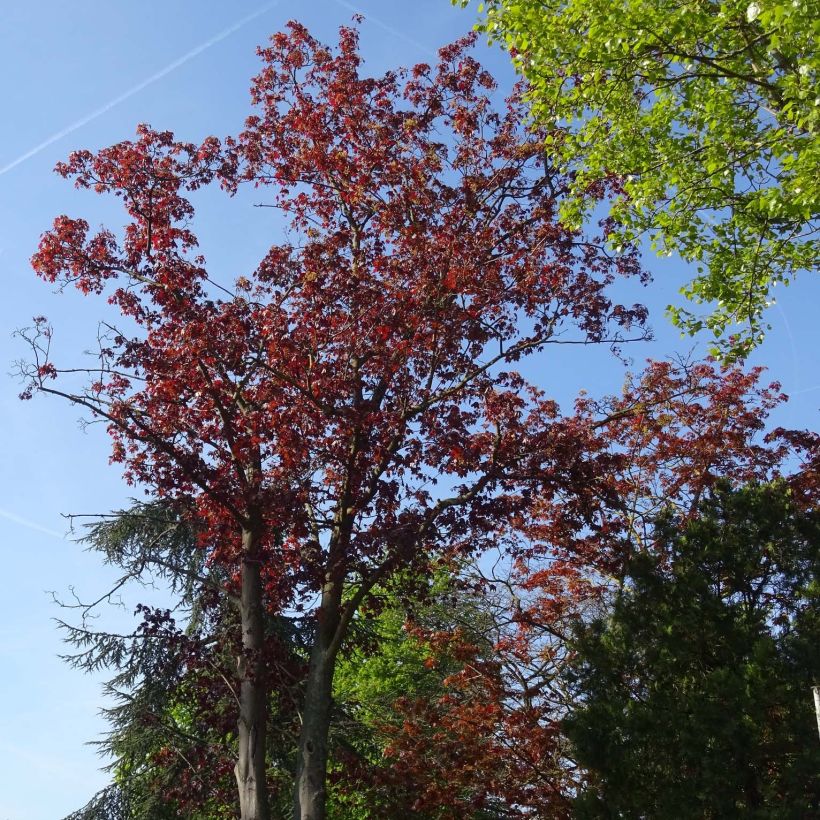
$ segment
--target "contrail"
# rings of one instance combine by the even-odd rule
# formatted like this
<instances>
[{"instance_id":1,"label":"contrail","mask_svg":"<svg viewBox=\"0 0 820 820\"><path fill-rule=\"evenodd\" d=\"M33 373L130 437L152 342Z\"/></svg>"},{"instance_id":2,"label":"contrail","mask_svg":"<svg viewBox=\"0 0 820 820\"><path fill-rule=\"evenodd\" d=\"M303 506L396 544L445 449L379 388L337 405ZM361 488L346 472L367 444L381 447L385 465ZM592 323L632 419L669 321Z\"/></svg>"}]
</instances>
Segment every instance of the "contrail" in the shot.
<instances>
[{"instance_id":1,"label":"contrail","mask_svg":"<svg viewBox=\"0 0 820 820\"><path fill-rule=\"evenodd\" d=\"M338 5L366 18L366 22L371 22L396 37L413 46L429 56L436 57L436 52L426 45L407 36L400 30L389 25L375 16L344 0L334 0Z\"/></svg>"},{"instance_id":2,"label":"contrail","mask_svg":"<svg viewBox=\"0 0 820 820\"><path fill-rule=\"evenodd\" d=\"M66 540L64 534L40 525L34 522L28 520L4 509L0 508L0 518L4 518L32 530L37 531L62 540Z\"/></svg>"},{"instance_id":3,"label":"contrail","mask_svg":"<svg viewBox=\"0 0 820 820\"><path fill-rule=\"evenodd\" d=\"M52 135L42 142L7 164L0 169L0 176L6 173L60 140L98 118L126 100L163 78L208 49L225 39L248 23L264 14L279 4L280 0L274 0L241 19L196 47L139 83L102 106Z\"/></svg>"}]
</instances>

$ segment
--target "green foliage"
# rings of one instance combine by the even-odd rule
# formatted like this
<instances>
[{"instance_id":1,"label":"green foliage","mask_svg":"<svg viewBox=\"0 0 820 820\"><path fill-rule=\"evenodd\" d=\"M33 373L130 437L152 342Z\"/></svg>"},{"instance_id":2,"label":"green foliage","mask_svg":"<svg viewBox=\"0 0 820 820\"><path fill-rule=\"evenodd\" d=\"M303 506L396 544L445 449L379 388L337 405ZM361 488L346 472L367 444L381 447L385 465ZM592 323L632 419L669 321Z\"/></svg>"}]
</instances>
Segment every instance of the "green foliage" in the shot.
<instances>
[{"instance_id":1,"label":"green foliage","mask_svg":"<svg viewBox=\"0 0 820 820\"><path fill-rule=\"evenodd\" d=\"M203 551L196 548L196 536L172 506L157 503L137 505L91 524L84 541L124 574L116 584L159 580L176 593L184 629L175 625L165 612L142 609L143 623L131 634L123 635L92 629L86 620L75 626L63 623L67 639L78 651L67 660L83 670L111 669L115 674L103 687L113 705L104 710L111 729L97 745L111 760L112 784L64 820L169 820L183 816L192 820L214 820L236 816L233 779L235 700L223 682L231 675L235 651L230 639L237 614L229 602L215 608L213 589L226 581L219 571L205 563ZM377 609L359 615L334 677L334 718L329 816L332 820L368 820L402 811L419 820L433 820L429 814L409 813L407 793L379 777L385 773L386 728L402 724L394 705L401 699L434 702L445 693L443 679L461 665L439 653L431 666L429 644L405 629L408 612L395 593L383 591ZM297 734L292 704L299 700L294 669L307 660L306 637L290 619L280 618L268 628L281 645L276 684L271 691L268 774L275 816L289 816ZM416 579L424 603L415 603L414 621L422 630L481 629L481 617L472 598L454 594L445 575L435 582Z\"/></svg>"},{"instance_id":2,"label":"green foliage","mask_svg":"<svg viewBox=\"0 0 820 820\"><path fill-rule=\"evenodd\" d=\"M617 176L624 186L612 207L618 226L611 237L614 247L647 234L660 255L676 253L698 266L699 276L682 291L694 304L709 303L711 311L704 316L670 305L672 320L692 333L706 327L718 337L724 353L742 354L759 342L765 329L760 316L773 299L771 289L777 283L788 284L796 272L818 266L817 228L820 211L820 98L818 94L820 11L817 0L623 0L488 0L478 6L483 15L479 28L512 51L516 67L529 81L533 118L555 128L547 150L557 163L576 172L573 192L563 205L563 218L578 223L584 215L583 193L590 182Z\"/></svg>"},{"instance_id":3,"label":"green foliage","mask_svg":"<svg viewBox=\"0 0 820 820\"><path fill-rule=\"evenodd\" d=\"M479 597L452 590L452 580L441 574L429 586L421 601L416 601L411 614L395 594L386 591L380 599L379 610L358 618L349 648L339 661L334 677L334 701L336 712L331 740L334 760L331 769L333 782L328 809L330 820L366 820L397 815L418 820L434 820L439 814L413 811L410 807L417 796L406 788L396 787L395 778L387 776L385 750L389 745L391 733L399 728L407 716L396 708L398 702L434 704L448 692L444 679L462 669L463 662L440 650L434 651L423 636L439 629L449 633L456 630L490 650L489 643L480 635L488 615L480 610ZM486 816L476 812L471 818L481 820Z\"/></svg>"},{"instance_id":4,"label":"green foliage","mask_svg":"<svg viewBox=\"0 0 820 820\"><path fill-rule=\"evenodd\" d=\"M705 504L699 517L684 526L670 518L657 526L660 554L639 556L632 565L626 585L610 616L578 629L576 658L571 672L576 708L564 724L580 764L590 773L576 804L578 817L632 817L699 818L707 817L804 818L820 813L820 752L810 686L820 680L820 516L817 511L802 512L782 485L763 485L734 491L724 488Z\"/></svg>"},{"instance_id":5,"label":"green foliage","mask_svg":"<svg viewBox=\"0 0 820 820\"><path fill-rule=\"evenodd\" d=\"M111 728L103 739L95 742L102 755L114 760L108 767L114 782L65 820L164 820L183 816L196 820L215 820L234 816L218 795L227 778L216 762L230 760L234 717L226 712L226 701L218 697L221 676L210 671L221 664L228 670L233 662L225 634L228 619L235 617L227 607L219 617L212 605L205 605L209 594L225 580L218 571L206 566L204 551L196 549L196 535L171 504L158 502L138 504L91 523L82 541L103 555L105 562L123 572L110 591L92 605L71 605L83 614L80 624L61 623L67 640L77 651L65 657L71 665L86 671L112 670L114 674L102 687L110 706L102 710ZM136 613L141 620L131 634L109 633L94 626L94 609L128 583L161 583L179 598L176 615L188 624L184 630L177 626L170 611L139 607ZM180 800L180 784L188 794L196 796L196 805ZM207 773L200 765L204 758L211 764Z\"/></svg>"},{"instance_id":6,"label":"green foliage","mask_svg":"<svg viewBox=\"0 0 820 820\"><path fill-rule=\"evenodd\" d=\"M334 700L337 717L331 741L337 759L340 752L375 770L382 764L383 740L379 735L379 728L392 717L395 702L402 697L426 696L433 699L441 694L441 676L424 667L426 655L425 647L404 631L405 613L392 607L382 612L364 628L369 633L365 644L359 643L340 660L334 678ZM352 789L342 782L332 792L329 809L331 820L365 820L372 817L373 803L379 798L374 790L359 784ZM334 761L332 771L339 772L339 763Z\"/></svg>"},{"instance_id":7,"label":"green foliage","mask_svg":"<svg viewBox=\"0 0 820 820\"><path fill-rule=\"evenodd\" d=\"M353 721L362 726L373 727L389 713L398 699L405 696L434 697L441 693L441 673L426 668L424 663L430 652L424 645L404 631L406 615L400 609L391 608L382 612L368 627L371 646L359 644L344 656L334 677L334 700L343 706L347 719L345 728L350 728Z\"/></svg>"}]
</instances>

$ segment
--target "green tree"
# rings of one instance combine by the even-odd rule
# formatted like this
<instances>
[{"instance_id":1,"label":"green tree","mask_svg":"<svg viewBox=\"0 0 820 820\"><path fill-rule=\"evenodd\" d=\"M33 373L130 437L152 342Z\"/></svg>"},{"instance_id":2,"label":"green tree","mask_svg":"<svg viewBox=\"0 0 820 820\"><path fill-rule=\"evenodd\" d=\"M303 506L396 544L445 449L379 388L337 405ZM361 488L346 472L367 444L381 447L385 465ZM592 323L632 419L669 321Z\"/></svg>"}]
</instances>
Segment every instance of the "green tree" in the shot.
<instances>
[{"instance_id":1,"label":"green tree","mask_svg":"<svg viewBox=\"0 0 820 820\"><path fill-rule=\"evenodd\" d=\"M453 817L480 820L519 816L506 810L498 795L486 796L487 782L504 769L504 761L496 758L489 768L472 746L473 726L457 737L448 732L447 715L456 712L454 723L466 721L459 711L460 699L465 695L456 682L468 664L493 666L495 626L486 596L462 582L464 575L438 570L432 580L413 579L425 592L409 607L393 592L385 590L379 609L358 619L356 640L344 655L334 680L335 730L332 736L334 756L330 820L364 820L399 816L414 820L446 820ZM445 771L447 799L439 800L440 772ZM414 738L411 748L401 745L408 733ZM415 755L415 738L425 750L422 756Z\"/></svg>"},{"instance_id":2,"label":"green tree","mask_svg":"<svg viewBox=\"0 0 820 820\"><path fill-rule=\"evenodd\" d=\"M111 588L90 604L77 600L68 606L80 623L61 622L67 641L76 650L65 658L75 667L87 671L110 670L113 674L103 687L109 706L103 710L111 728L96 745L108 760L113 782L65 820L162 820L181 817L204 820L235 817L236 695L230 676L238 648L234 637L240 609L228 574L207 561L206 533L193 530L184 505L158 501L138 504L90 522L82 540L119 573ZM273 799L288 803L295 757L294 737L298 720L294 702L296 671L305 664L298 619L271 617L266 654L279 683L271 697L267 772ZM109 632L95 621L102 604L117 604L116 594L129 585L154 586L168 590L173 610L138 605L134 629L124 634Z\"/></svg>"},{"instance_id":3,"label":"green tree","mask_svg":"<svg viewBox=\"0 0 820 820\"><path fill-rule=\"evenodd\" d=\"M225 600L214 593L230 579L206 561L206 552L196 546L206 535L193 531L179 507L163 502L141 503L91 522L83 541L119 573L111 588L91 603L76 601L69 606L80 614L80 624L61 623L75 652L66 659L83 670L111 669L113 677L103 686L111 706L104 710L111 729L97 745L109 760L113 783L64 820L169 820L183 816L192 820L217 820L236 816L233 767L236 754L234 723L235 697L229 685L232 655L238 650L231 638L238 615L233 595ZM429 663L433 651L423 637L427 631L458 629L489 653L492 645L478 634L485 631L478 595L454 591L449 576L441 571L433 583L423 578L403 580L405 593L412 586L420 594L411 614L419 635L407 629L408 607L393 590L382 590L374 605L355 619L351 641L342 654L333 692L334 729L331 735L332 787L328 806L331 820L365 820L408 811L415 798L409 785L397 781L384 750L406 717L394 707L398 701L435 702L448 692L443 679L461 669L462 662L445 651L435 652L435 665ZM276 683L271 689L267 767L274 817L289 817L290 789L295 767L299 698L308 657L304 618L277 616L270 632L277 637L267 651L276 664ZM165 586L177 602L173 611L139 606L136 627L128 634L110 633L94 621L100 604L116 603L115 594L127 584ZM417 811L411 815L422 820L439 816Z\"/></svg>"},{"instance_id":4,"label":"green tree","mask_svg":"<svg viewBox=\"0 0 820 820\"><path fill-rule=\"evenodd\" d=\"M820 812L820 751L810 689L820 675L820 516L817 509L802 509L782 483L732 490L724 486L705 502L698 517L683 525L669 516L657 526L657 552L636 557L610 617L597 619L578 630L577 655L570 674L577 706L564 723L579 763L589 772L576 804L579 817L632 817L699 818L709 817L804 818Z\"/></svg>"},{"instance_id":5,"label":"green tree","mask_svg":"<svg viewBox=\"0 0 820 820\"><path fill-rule=\"evenodd\" d=\"M579 224L584 208L582 194L590 183L617 179L612 211L617 223L612 236L614 247L635 236L648 235L661 255L676 253L698 266L698 276L682 292L696 304L709 302L712 310L704 316L670 305L672 320L692 333L708 326L725 352L744 353L761 340L765 327L761 319L775 283L788 283L798 271L817 267L820 199L820 98L818 94L820 11L817 0L660 0L486 0L479 28L511 50L516 67L529 82L533 118L555 128L547 149L550 160L575 172L574 188L564 204L563 218Z\"/></svg>"}]
</instances>

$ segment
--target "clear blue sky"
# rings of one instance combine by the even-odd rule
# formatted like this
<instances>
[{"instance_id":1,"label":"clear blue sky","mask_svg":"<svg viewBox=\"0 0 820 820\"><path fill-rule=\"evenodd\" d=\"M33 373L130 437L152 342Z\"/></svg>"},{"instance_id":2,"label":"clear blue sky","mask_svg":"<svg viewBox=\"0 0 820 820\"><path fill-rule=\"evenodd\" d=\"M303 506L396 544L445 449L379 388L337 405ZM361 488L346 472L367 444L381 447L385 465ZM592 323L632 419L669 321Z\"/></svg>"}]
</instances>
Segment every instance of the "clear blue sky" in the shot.
<instances>
[{"instance_id":1,"label":"clear blue sky","mask_svg":"<svg viewBox=\"0 0 820 820\"><path fill-rule=\"evenodd\" d=\"M0 305L0 374L5 374L26 351L10 334L40 313L49 316L57 329L55 345L69 357L91 345L104 305L72 294L56 296L32 275L27 262L42 231L63 211L117 227L119 214L50 173L53 165L75 147L95 148L132 136L139 121L170 129L187 140L236 132L248 111L248 81L258 68L254 48L292 17L297 17L327 42L356 9L364 13L363 50L371 72L431 58L436 48L470 28L472 13L453 10L448 0L371 0L355 4L333 0L263 2L200 0L88 0L6 1L0 10L0 256L4 287ZM47 590L67 596L71 584L86 598L101 592L113 575L64 535L67 526L60 513L104 512L127 502L128 493L116 470L107 466L108 443L101 427L80 429L78 409L43 399L20 403L16 382L0 375L0 556L4 582L0 611L0 820L56 820L77 807L108 780L93 749L83 744L101 733L99 681L68 669L56 656L63 648L51 619L60 615ZM757 357L795 398L776 421L795 426L815 426L820 390L818 284L807 276L786 293L770 317L775 327ZM278 239L268 212L240 204L223 212L224 199L206 207L197 225L210 263L229 280L254 266L267 244ZM624 371L605 357L576 352L539 380L566 401L579 386L594 394L618 389ZM685 271L671 260L646 260L658 277L646 300L655 308L671 301ZM657 343L631 351L636 360L691 350L693 341L679 339L656 310ZM507 85L512 77L503 53L484 51L484 60Z\"/></svg>"}]
</instances>

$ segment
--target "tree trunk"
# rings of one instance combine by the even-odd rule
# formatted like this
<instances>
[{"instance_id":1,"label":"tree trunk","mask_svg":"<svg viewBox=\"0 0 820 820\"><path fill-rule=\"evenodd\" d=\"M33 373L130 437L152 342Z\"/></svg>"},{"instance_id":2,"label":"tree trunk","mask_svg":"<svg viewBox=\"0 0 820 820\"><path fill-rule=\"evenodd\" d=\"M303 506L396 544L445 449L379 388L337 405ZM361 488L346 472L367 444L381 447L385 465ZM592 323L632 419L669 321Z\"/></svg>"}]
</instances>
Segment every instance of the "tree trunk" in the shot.
<instances>
[{"instance_id":1,"label":"tree trunk","mask_svg":"<svg viewBox=\"0 0 820 820\"><path fill-rule=\"evenodd\" d=\"M326 820L326 779L328 756L328 740L332 703L332 686L337 650L334 640L339 622L340 597L336 586L330 583L323 591L322 604L318 613L316 639L312 649L306 687L301 730L299 739L295 787L293 820Z\"/></svg>"},{"instance_id":2,"label":"tree trunk","mask_svg":"<svg viewBox=\"0 0 820 820\"><path fill-rule=\"evenodd\" d=\"M239 692L238 755L235 771L238 788L241 820L271 820L266 778L266 753L268 698L267 683L262 661L265 636L264 608L257 538L254 532L244 531L243 536L243 561L241 569L241 601L242 653L238 659Z\"/></svg>"}]
</instances>

